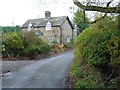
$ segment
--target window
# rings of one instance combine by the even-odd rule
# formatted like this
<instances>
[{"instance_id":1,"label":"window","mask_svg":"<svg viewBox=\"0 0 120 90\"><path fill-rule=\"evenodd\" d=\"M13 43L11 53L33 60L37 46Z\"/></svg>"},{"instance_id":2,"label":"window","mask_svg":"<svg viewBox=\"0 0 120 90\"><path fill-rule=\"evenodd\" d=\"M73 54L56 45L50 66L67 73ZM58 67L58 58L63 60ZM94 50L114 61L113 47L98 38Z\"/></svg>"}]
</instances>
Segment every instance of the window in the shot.
<instances>
[{"instance_id":1,"label":"window","mask_svg":"<svg viewBox=\"0 0 120 90\"><path fill-rule=\"evenodd\" d=\"M51 23L49 22L47 22L46 26L46 30L51 30L52 28Z\"/></svg>"},{"instance_id":2,"label":"window","mask_svg":"<svg viewBox=\"0 0 120 90\"><path fill-rule=\"evenodd\" d=\"M28 26L28 31L31 31L32 29L32 24L30 22Z\"/></svg>"},{"instance_id":3,"label":"window","mask_svg":"<svg viewBox=\"0 0 120 90\"><path fill-rule=\"evenodd\" d=\"M70 36L67 36L67 42L70 42Z\"/></svg>"}]
</instances>

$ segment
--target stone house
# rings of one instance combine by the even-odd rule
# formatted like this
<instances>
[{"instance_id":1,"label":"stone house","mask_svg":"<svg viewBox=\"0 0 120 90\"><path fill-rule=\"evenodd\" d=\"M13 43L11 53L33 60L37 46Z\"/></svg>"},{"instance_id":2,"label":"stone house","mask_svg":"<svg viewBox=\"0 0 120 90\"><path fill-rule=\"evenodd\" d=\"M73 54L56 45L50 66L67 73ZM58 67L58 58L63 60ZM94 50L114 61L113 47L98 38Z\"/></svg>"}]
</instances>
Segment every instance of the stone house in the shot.
<instances>
[{"instance_id":1,"label":"stone house","mask_svg":"<svg viewBox=\"0 0 120 90\"><path fill-rule=\"evenodd\" d=\"M22 26L21 29L23 33L33 30L35 33L37 35L44 40L49 43L51 43L55 41L59 43L59 44L64 43L70 42L73 38L73 27L71 22L68 17L68 16L52 17L51 18L51 13L50 11L46 11L45 14L45 18L35 19L30 19L25 22Z\"/></svg>"}]
</instances>

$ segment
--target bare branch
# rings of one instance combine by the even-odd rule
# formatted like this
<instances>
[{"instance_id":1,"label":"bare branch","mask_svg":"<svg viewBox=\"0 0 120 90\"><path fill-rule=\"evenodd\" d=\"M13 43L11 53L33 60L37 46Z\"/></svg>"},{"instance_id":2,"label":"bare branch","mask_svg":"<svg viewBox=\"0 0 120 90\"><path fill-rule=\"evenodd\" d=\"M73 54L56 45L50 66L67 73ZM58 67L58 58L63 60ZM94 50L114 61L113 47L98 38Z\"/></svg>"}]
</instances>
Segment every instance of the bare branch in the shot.
<instances>
[{"instance_id":1,"label":"bare branch","mask_svg":"<svg viewBox=\"0 0 120 90\"><path fill-rule=\"evenodd\" d=\"M114 1L112 0L108 2L106 7L109 7L110 3L112 3Z\"/></svg>"},{"instance_id":2,"label":"bare branch","mask_svg":"<svg viewBox=\"0 0 120 90\"><path fill-rule=\"evenodd\" d=\"M91 23L91 24L96 23L96 22L101 20L105 18L107 15L107 13L105 13L104 16L103 16L100 18L92 22ZM109 7L110 3L112 3L113 0L112 0L108 2L106 6L107 7Z\"/></svg>"},{"instance_id":3,"label":"bare branch","mask_svg":"<svg viewBox=\"0 0 120 90\"><path fill-rule=\"evenodd\" d=\"M95 6L86 6L82 4L77 0L73 0L74 4L78 6L80 8L87 11L95 11L107 13L120 13L120 6L116 7L107 7ZM114 0L112 0L108 3L106 4L109 6L109 4Z\"/></svg>"}]
</instances>

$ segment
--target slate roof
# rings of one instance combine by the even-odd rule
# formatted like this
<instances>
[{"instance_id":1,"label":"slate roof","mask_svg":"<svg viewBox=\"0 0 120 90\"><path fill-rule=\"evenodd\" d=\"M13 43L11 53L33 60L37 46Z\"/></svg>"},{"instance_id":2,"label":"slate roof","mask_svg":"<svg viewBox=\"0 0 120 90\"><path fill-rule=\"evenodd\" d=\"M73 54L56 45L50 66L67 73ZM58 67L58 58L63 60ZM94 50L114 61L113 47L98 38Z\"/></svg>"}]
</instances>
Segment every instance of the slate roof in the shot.
<instances>
[{"instance_id":1,"label":"slate roof","mask_svg":"<svg viewBox=\"0 0 120 90\"><path fill-rule=\"evenodd\" d=\"M27 28L30 22L33 26L34 27L45 27L47 22L48 22L48 19L44 18L40 18L38 19L30 19L25 22L22 26L21 28ZM69 23L71 26L72 28L72 25L68 17L66 16L61 16L59 17L51 17L49 20L52 26L61 26L63 22L67 19Z\"/></svg>"}]
</instances>

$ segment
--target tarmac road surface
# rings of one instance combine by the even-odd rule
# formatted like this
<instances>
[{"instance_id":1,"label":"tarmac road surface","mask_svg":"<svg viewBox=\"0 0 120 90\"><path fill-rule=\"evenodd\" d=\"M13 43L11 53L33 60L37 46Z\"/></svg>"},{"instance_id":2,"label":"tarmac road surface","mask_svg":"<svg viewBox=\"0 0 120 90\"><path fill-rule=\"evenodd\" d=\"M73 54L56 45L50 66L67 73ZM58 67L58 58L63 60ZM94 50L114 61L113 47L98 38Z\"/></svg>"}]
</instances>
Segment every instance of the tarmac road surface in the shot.
<instances>
[{"instance_id":1,"label":"tarmac road surface","mask_svg":"<svg viewBox=\"0 0 120 90\"><path fill-rule=\"evenodd\" d=\"M2 78L2 88L64 88L64 84L63 83L64 79L65 71L69 66L72 62L73 58L73 51L72 51L65 53L51 58L45 59L44 59L29 65L20 70L19 71L10 73L8 76Z\"/></svg>"}]
</instances>

